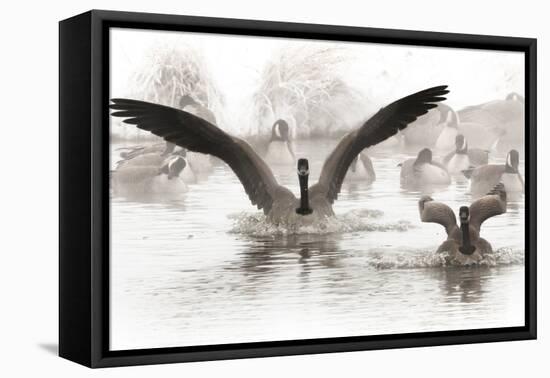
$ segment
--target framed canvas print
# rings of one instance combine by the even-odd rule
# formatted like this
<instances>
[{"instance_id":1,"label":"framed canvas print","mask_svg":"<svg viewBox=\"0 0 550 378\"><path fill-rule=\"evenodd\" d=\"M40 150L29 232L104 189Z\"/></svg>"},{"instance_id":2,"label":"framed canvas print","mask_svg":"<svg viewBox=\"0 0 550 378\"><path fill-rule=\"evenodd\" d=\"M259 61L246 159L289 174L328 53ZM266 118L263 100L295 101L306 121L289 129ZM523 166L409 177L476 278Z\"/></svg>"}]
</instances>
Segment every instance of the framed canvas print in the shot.
<instances>
[{"instance_id":1,"label":"framed canvas print","mask_svg":"<svg viewBox=\"0 0 550 378\"><path fill-rule=\"evenodd\" d=\"M536 39L439 33L104 11L92 11L60 22L60 356L93 367L191 361L527 339L536 338Z\"/></svg>"}]
</instances>

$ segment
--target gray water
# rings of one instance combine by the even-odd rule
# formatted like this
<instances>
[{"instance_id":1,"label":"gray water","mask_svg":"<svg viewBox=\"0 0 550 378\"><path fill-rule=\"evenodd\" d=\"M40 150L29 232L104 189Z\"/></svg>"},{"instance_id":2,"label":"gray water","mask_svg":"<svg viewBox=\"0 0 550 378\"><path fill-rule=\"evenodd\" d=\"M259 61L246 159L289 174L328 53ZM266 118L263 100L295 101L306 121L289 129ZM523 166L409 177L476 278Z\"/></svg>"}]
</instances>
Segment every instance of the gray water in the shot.
<instances>
[{"instance_id":1,"label":"gray water","mask_svg":"<svg viewBox=\"0 0 550 378\"><path fill-rule=\"evenodd\" d=\"M129 199L111 195L111 346L113 350L366 335L517 326L524 325L524 199L508 203L508 212L483 223L482 234L496 250L494 259L478 267L446 267L443 258L434 252L446 236L443 226L419 222L417 203L421 193L400 189L397 164L412 155L387 151L370 153L378 177L374 183L345 183L334 208L338 218L325 228L294 236L264 222L262 213L250 204L236 176L224 165L216 165L209 176L190 186L188 191L174 197ZM310 183L316 182L323 161L334 145L334 141L301 141L296 143L297 155L310 158ZM466 182L455 182L431 194L434 199L445 202L454 209L471 202ZM273 169L278 181L298 194L299 190L294 166ZM117 145L113 145L112 162L117 160Z\"/></svg>"}]
</instances>

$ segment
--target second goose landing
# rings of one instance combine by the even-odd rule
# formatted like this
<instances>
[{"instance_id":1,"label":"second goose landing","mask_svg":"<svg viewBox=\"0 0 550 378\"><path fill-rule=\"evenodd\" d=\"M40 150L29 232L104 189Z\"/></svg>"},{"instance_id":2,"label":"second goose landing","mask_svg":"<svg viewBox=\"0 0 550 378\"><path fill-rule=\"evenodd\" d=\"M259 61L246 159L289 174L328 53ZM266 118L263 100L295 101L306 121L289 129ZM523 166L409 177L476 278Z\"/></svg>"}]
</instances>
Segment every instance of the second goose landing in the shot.
<instances>
[{"instance_id":1,"label":"second goose landing","mask_svg":"<svg viewBox=\"0 0 550 378\"><path fill-rule=\"evenodd\" d=\"M507 199L503 184L499 184L491 191L468 206L462 206L459 210L460 225L457 225L455 213L448 205L434 201L430 196L423 196L418 203L421 221L426 222L438 223L444 227L448 237L439 247L437 252L449 252L448 263L456 265L465 265L478 263L482 260L484 255L493 252L491 244L486 240L480 237L480 229L483 222L488 219L506 212L507 204Z\"/></svg>"}]
</instances>

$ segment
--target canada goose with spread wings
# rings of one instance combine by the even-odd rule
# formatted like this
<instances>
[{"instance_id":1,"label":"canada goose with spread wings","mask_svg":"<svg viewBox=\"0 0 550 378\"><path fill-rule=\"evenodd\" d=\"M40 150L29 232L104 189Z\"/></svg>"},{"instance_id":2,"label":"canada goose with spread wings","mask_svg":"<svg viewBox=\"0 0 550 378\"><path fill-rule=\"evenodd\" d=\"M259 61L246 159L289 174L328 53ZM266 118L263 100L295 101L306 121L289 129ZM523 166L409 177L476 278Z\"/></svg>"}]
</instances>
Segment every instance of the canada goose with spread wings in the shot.
<instances>
[{"instance_id":1,"label":"canada goose with spread wings","mask_svg":"<svg viewBox=\"0 0 550 378\"><path fill-rule=\"evenodd\" d=\"M436 107L438 102L445 100L444 96L449 92L446 86L438 86L421 91L398 100L381 109L361 126L345 135L325 161L318 182L310 188L308 184L309 168L307 159L298 159L298 174L300 185L300 199L296 197L290 190L278 184L270 168L248 143L237 137L230 135L207 121L184 111L161 105L129 99L112 99L113 116L126 118L124 122L150 132L166 140L191 151L212 155L224 161L233 171L239 179L252 204L263 210L269 221L278 224L295 225L308 224L334 215L332 204L336 200L346 173L352 162L363 149L376 144L392 136L432 108Z\"/></svg>"},{"instance_id":2,"label":"canada goose with spread wings","mask_svg":"<svg viewBox=\"0 0 550 378\"><path fill-rule=\"evenodd\" d=\"M503 185L499 184L484 196L476 200L469 206L462 206L459 210L460 225L458 225L454 212L448 205L434 201L430 196L423 196L418 203L421 221L441 224L445 228L447 235L447 240L440 245L437 252L449 252L448 262L452 264L458 264L462 265L479 262L485 254L493 252L491 244L486 240L480 237L480 229L483 222L492 217L505 213L507 208L507 196Z\"/></svg>"}]
</instances>

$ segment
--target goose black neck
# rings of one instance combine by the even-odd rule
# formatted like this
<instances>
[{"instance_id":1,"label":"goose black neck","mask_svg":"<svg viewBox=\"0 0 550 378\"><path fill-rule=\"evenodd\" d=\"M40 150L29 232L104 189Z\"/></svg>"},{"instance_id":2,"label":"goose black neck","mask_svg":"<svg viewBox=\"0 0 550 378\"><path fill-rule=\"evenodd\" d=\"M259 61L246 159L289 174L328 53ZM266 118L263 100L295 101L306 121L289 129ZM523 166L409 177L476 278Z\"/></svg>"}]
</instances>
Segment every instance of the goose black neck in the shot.
<instances>
[{"instance_id":1,"label":"goose black neck","mask_svg":"<svg viewBox=\"0 0 550 378\"><path fill-rule=\"evenodd\" d=\"M308 188L308 182L309 170L308 163L307 159L299 159L298 164L298 173L300 188L300 207L296 209L296 213L302 215L307 215L312 213L313 211L310 207L309 203Z\"/></svg>"},{"instance_id":2,"label":"goose black neck","mask_svg":"<svg viewBox=\"0 0 550 378\"><path fill-rule=\"evenodd\" d=\"M307 215L312 213L312 210L309 205L308 186L308 175L299 175L300 191L300 207L296 209L296 213L303 215Z\"/></svg>"},{"instance_id":3,"label":"goose black neck","mask_svg":"<svg viewBox=\"0 0 550 378\"><path fill-rule=\"evenodd\" d=\"M474 253L475 249L471 244L470 232L469 225L469 209L466 210L466 214L465 219L462 219L462 214L464 210L461 208L461 225L462 241L462 245L459 249L462 254L466 255L470 255Z\"/></svg>"}]
</instances>

